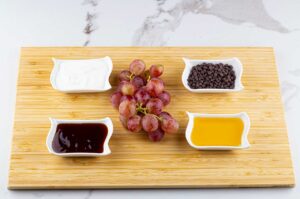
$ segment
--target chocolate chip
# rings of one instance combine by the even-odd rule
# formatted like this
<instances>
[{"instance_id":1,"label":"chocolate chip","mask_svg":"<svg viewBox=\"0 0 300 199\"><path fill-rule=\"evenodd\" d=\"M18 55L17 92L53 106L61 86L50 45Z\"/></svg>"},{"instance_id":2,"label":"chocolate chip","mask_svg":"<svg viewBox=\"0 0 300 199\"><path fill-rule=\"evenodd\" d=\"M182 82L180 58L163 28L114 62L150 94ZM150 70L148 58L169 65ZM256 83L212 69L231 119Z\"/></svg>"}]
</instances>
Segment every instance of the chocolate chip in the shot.
<instances>
[{"instance_id":1,"label":"chocolate chip","mask_svg":"<svg viewBox=\"0 0 300 199\"><path fill-rule=\"evenodd\" d=\"M235 73L232 66L227 64L219 63L215 64L209 63L204 63L197 65L192 67L192 68L187 80L188 81L188 85L193 89L210 88L233 89L234 89L235 81L236 78Z\"/></svg>"}]
</instances>

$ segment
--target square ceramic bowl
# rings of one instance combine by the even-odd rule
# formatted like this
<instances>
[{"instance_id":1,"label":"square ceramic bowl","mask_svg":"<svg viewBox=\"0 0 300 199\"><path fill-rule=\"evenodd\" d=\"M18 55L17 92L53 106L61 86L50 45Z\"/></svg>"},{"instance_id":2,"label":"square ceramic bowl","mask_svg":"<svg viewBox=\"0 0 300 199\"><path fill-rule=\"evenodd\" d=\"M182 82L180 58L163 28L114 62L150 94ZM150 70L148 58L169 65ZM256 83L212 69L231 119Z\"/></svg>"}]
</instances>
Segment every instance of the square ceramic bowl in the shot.
<instances>
[{"instance_id":1,"label":"square ceramic bowl","mask_svg":"<svg viewBox=\"0 0 300 199\"><path fill-rule=\"evenodd\" d=\"M58 119L50 118L51 123L51 127L48 134L46 142L46 146L47 146L49 152L55 155L65 157L94 157L110 155L111 151L108 145L113 132L113 124L110 118L107 117L102 119L96 120L62 120ZM52 144L57 128L58 124L63 124L61 123L66 123L71 124L69 123L80 124L84 123L87 124L92 124L90 123L97 124L103 124L107 126L108 130L106 138L103 145L103 152L101 153L59 153L55 152L52 146Z\"/></svg>"},{"instance_id":2,"label":"square ceramic bowl","mask_svg":"<svg viewBox=\"0 0 300 199\"><path fill-rule=\"evenodd\" d=\"M241 80L242 76L243 68L242 64L238 58L234 58L218 60L205 60L193 59L183 58L184 64L185 62L185 67L183 72L182 75L182 82L185 88L190 91L192 92L199 93L220 93L235 92L243 90L244 86L242 84ZM191 71L192 67L203 63L209 63L216 64L220 63L232 65L236 76L235 85L236 86L232 89L217 89L213 88L197 89L193 89L189 87L187 79Z\"/></svg>"},{"instance_id":3,"label":"square ceramic bowl","mask_svg":"<svg viewBox=\"0 0 300 199\"><path fill-rule=\"evenodd\" d=\"M235 114L210 114L194 113L186 112L189 118L188 123L185 134L186 139L190 146L196 149L201 150L228 150L245 149L250 147L250 145L247 137L250 129L250 119L247 113L243 112ZM199 118L197 117L206 118L240 118L244 124L244 128L241 137L241 145L239 146L198 146L194 144L193 143L191 139L192 130L194 125L194 118Z\"/></svg>"},{"instance_id":4,"label":"square ceramic bowl","mask_svg":"<svg viewBox=\"0 0 300 199\"><path fill-rule=\"evenodd\" d=\"M109 80L110 75L112 71L113 67L112 61L110 57L106 56L106 57L95 59L66 60L58 59L53 58L54 65L53 69L51 73L50 80L52 87L57 90L66 93L77 93L100 92L108 91L111 87Z\"/></svg>"}]
</instances>

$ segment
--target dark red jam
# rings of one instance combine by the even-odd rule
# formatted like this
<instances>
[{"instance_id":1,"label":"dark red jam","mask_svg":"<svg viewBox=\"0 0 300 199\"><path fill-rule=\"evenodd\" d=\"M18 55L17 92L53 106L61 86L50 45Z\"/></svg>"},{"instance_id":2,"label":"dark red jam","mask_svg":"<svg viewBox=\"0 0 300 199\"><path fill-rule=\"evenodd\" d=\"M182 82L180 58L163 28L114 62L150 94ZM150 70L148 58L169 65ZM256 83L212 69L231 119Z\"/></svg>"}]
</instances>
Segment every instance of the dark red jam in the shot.
<instances>
[{"instance_id":1,"label":"dark red jam","mask_svg":"<svg viewBox=\"0 0 300 199\"><path fill-rule=\"evenodd\" d=\"M79 123L80 124L68 123L58 124L57 128L52 144L53 150L58 153L76 153L80 152L87 153L102 153L103 151L104 142L107 136L108 130L107 126L103 124Z\"/></svg>"}]
</instances>

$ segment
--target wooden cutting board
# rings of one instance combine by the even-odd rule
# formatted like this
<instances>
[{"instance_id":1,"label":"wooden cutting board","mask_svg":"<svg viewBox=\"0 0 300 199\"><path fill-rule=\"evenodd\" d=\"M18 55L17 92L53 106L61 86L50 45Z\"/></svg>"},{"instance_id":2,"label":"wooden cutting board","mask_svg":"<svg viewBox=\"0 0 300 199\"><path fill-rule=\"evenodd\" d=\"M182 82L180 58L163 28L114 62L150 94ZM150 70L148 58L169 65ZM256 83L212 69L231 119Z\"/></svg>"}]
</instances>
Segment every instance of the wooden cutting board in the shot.
<instances>
[{"instance_id":1,"label":"wooden cutting board","mask_svg":"<svg viewBox=\"0 0 300 199\"><path fill-rule=\"evenodd\" d=\"M272 48L208 47L92 47L85 48L78 47L38 47L34 48L22 48L17 89L16 107L9 177L9 189L75 189L98 188L185 188L208 187L263 187L294 186L294 176L280 92L278 77ZM131 61L136 58L143 59L148 66L159 63L165 65L165 71L162 77L166 84L166 89L170 92L172 97L170 105L166 108L180 123L180 129L178 133L166 136L162 142L154 143L149 141L145 134L127 132L121 125L118 119L118 113L110 104L109 97L117 84L117 75L121 70L126 69ZM50 126L49 117L64 119L99 119L107 116L111 117L115 128L110 144L112 154L106 157L92 158L64 158L55 156L48 153L45 143ZM236 113L244 111L249 114L251 121L251 127L249 135L251 146L248 150L230 151L198 151L190 147L187 143L184 136L187 119L185 111L208 113ZM93 94L65 94L52 89L49 79L53 64L51 58L70 59L96 58L110 55L115 65L110 80L114 88L108 92ZM238 57L244 65L244 71L242 81L245 87L244 91L236 93L218 94L199 94L191 93L184 88L181 81L181 76L184 66L182 57L201 59L220 59L234 57Z\"/></svg>"}]
</instances>

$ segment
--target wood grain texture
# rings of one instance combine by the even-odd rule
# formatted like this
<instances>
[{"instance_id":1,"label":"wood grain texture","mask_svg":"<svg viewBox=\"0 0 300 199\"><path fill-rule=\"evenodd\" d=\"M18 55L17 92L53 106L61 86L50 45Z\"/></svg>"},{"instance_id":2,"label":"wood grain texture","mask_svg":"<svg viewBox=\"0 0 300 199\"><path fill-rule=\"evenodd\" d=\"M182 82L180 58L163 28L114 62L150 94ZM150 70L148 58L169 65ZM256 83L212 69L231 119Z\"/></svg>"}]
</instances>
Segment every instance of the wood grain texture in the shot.
<instances>
[{"instance_id":1,"label":"wood grain texture","mask_svg":"<svg viewBox=\"0 0 300 199\"><path fill-rule=\"evenodd\" d=\"M277 72L272 48L253 48L181 47L85 47L36 47L34 48L22 48L17 89L16 107L9 177L9 189L74 189L97 188L180 188L215 187L263 187L294 186L294 176L280 92ZM152 64L159 63L165 65L165 72L163 78L166 84L166 89L171 93L172 99L166 110L170 112L180 123L180 129L178 133L166 136L160 143L153 143L148 140L145 134L136 134L127 132L121 125L118 119L118 113L110 104L109 97L117 85L117 74L123 69L127 68L130 62L136 58L144 59L148 66ZM112 154L106 157L92 158L65 158L57 157L48 153L45 143L47 134L50 127L49 117L64 119L93 119L102 118L107 116L111 117L114 124L114 131L110 144ZM248 150L230 151L198 151L190 147L185 140L184 134L187 123L187 118L185 111L208 113L235 113L244 111L249 114L251 121L251 127L249 135L251 146ZM51 58L71 59L94 58L106 56L112 57L114 68L110 80L113 86L112 90L104 93L82 94L66 94L53 90L50 84L49 79L53 64ZM244 91L236 93L218 94L199 94L191 93L184 88L181 82L181 74L184 67L182 57L205 59L220 59L234 57L238 57L244 65L244 70L242 81L245 87Z\"/></svg>"}]
</instances>

